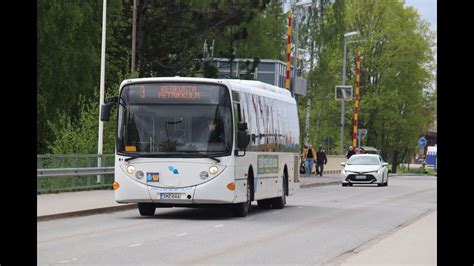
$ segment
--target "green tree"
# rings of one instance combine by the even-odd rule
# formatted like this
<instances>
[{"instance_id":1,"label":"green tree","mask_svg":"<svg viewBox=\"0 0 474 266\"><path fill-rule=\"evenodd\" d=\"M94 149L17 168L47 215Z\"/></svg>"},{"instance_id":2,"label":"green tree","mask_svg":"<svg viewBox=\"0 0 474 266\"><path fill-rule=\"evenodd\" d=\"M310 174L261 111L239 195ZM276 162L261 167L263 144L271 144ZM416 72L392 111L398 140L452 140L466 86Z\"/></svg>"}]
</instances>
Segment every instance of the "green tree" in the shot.
<instances>
[{"instance_id":1,"label":"green tree","mask_svg":"<svg viewBox=\"0 0 474 266\"><path fill-rule=\"evenodd\" d=\"M383 157L392 163L392 171L396 172L398 164L410 157L417 144L417 139L428 127L434 119L432 99L426 96L424 89L428 87L433 78L428 67L433 60L431 47L432 37L426 24L421 21L414 8L404 8L402 2L391 0L365 0L361 1L348 1L346 23L361 32L360 38L366 40L357 45L361 48L362 60L361 66L363 73L361 78L360 105L360 127L368 129L367 144L381 149ZM354 80L355 74L354 63L349 74L349 80ZM351 49L351 62L355 62L356 49Z\"/></svg>"},{"instance_id":2,"label":"green tree","mask_svg":"<svg viewBox=\"0 0 474 266\"><path fill-rule=\"evenodd\" d=\"M100 59L102 20L102 2L94 0L75 1L41 0L37 4L37 110L37 147L39 153L51 152L50 145L54 140L58 113L66 115L72 123L76 123L82 110L78 100L90 100L98 92L100 69ZM122 45L117 40L119 36L124 35L120 30L125 23L121 19L122 6L121 1L108 1L107 12L107 42L106 65L106 90L112 84L116 84L121 75L127 73L128 59L127 46Z\"/></svg>"}]
</instances>

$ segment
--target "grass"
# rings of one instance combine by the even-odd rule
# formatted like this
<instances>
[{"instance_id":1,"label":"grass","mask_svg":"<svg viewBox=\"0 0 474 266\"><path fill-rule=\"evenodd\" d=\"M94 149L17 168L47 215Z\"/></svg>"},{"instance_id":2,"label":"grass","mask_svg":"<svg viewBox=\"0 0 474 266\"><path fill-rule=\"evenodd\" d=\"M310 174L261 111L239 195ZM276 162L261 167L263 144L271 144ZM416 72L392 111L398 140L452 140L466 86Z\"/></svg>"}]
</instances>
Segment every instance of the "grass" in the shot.
<instances>
[{"instance_id":1,"label":"grass","mask_svg":"<svg viewBox=\"0 0 474 266\"><path fill-rule=\"evenodd\" d=\"M412 168L408 169L407 167L403 166L399 166L397 170L397 173L404 174L409 173L413 174L430 175L436 175L436 172L433 167L430 167L426 166L424 170L424 172L422 167L418 168ZM389 169L391 169L390 167Z\"/></svg>"}]
</instances>

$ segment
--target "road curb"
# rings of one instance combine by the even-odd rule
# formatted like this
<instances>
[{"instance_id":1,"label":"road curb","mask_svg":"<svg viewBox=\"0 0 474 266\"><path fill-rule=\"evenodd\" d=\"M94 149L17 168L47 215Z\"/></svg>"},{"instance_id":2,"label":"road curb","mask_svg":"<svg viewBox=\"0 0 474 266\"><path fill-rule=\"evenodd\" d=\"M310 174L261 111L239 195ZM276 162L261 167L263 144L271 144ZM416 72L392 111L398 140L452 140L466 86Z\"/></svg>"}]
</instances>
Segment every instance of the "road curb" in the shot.
<instances>
[{"instance_id":1,"label":"road curb","mask_svg":"<svg viewBox=\"0 0 474 266\"><path fill-rule=\"evenodd\" d=\"M308 184L300 185L300 188L307 188L323 186L327 186L332 185L341 184L342 181L329 181L331 182L317 183L312 183Z\"/></svg>"},{"instance_id":2,"label":"road curb","mask_svg":"<svg viewBox=\"0 0 474 266\"><path fill-rule=\"evenodd\" d=\"M128 205L123 205L117 206L107 207L91 209L78 211L62 213L47 215L37 216L37 222L44 221L53 220L57 219L73 217L86 216L96 214L112 212L127 210L137 208L137 204L126 204Z\"/></svg>"}]
</instances>

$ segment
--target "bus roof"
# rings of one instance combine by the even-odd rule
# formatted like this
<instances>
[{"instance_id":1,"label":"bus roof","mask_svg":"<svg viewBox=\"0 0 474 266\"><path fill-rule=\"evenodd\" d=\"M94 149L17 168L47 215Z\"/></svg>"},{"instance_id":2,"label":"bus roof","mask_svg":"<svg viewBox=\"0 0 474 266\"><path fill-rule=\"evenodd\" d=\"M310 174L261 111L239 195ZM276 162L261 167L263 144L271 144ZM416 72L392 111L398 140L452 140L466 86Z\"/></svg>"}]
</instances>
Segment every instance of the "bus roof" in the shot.
<instances>
[{"instance_id":1,"label":"bus roof","mask_svg":"<svg viewBox=\"0 0 474 266\"><path fill-rule=\"evenodd\" d=\"M228 79L216 79L206 78L186 77L182 77L177 76L173 77L160 77L142 78L128 79L123 81L120 86L120 90L124 86L128 84L134 83L149 82L203 82L221 84L225 84L233 90L241 91L250 93L269 97L291 102L296 103L290 92L286 89L281 88L270 84L264 83L260 81L250 80Z\"/></svg>"}]
</instances>

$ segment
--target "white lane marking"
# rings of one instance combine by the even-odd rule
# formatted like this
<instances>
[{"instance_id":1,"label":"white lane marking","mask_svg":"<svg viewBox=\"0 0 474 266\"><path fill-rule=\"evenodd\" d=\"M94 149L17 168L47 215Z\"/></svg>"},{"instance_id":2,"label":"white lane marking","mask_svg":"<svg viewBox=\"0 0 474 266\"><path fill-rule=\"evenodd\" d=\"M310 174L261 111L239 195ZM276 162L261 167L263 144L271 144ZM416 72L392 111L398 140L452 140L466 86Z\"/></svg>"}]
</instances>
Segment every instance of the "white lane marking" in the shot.
<instances>
[{"instance_id":1,"label":"white lane marking","mask_svg":"<svg viewBox=\"0 0 474 266\"><path fill-rule=\"evenodd\" d=\"M68 260L61 260L63 261L58 261L58 263L66 263L70 261Z\"/></svg>"},{"instance_id":2,"label":"white lane marking","mask_svg":"<svg viewBox=\"0 0 474 266\"><path fill-rule=\"evenodd\" d=\"M78 260L77 259L77 258L73 258L72 261Z\"/></svg>"},{"instance_id":3,"label":"white lane marking","mask_svg":"<svg viewBox=\"0 0 474 266\"><path fill-rule=\"evenodd\" d=\"M218 227L222 227L223 225L224 224L220 224L215 226L217 228Z\"/></svg>"},{"instance_id":4,"label":"white lane marking","mask_svg":"<svg viewBox=\"0 0 474 266\"><path fill-rule=\"evenodd\" d=\"M133 244L128 247L134 247L139 246L142 244L140 243L136 243L138 244Z\"/></svg>"},{"instance_id":5,"label":"white lane marking","mask_svg":"<svg viewBox=\"0 0 474 266\"><path fill-rule=\"evenodd\" d=\"M251 218L247 218L244 220L251 220L255 218L252 217Z\"/></svg>"},{"instance_id":6,"label":"white lane marking","mask_svg":"<svg viewBox=\"0 0 474 266\"><path fill-rule=\"evenodd\" d=\"M181 233L183 234L175 235L178 237L186 235L188 233Z\"/></svg>"},{"instance_id":7,"label":"white lane marking","mask_svg":"<svg viewBox=\"0 0 474 266\"><path fill-rule=\"evenodd\" d=\"M299 209L304 207L301 206L298 207Z\"/></svg>"},{"instance_id":8,"label":"white lane marking","mask_svg":"<svg viewBox=\"0 0 474 266\"><path fill-rule=\"evenodd\" d=\"M280 212L281 211L276 211L272 214L276 214Z\"/></svg>"}]
</instances>

